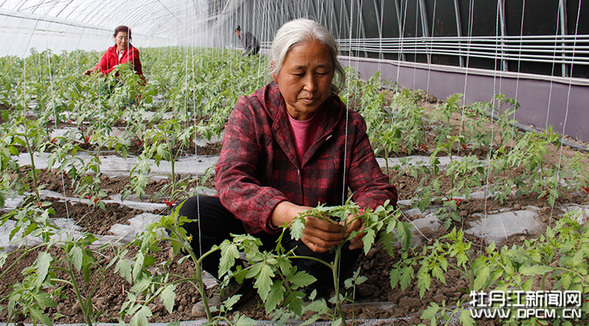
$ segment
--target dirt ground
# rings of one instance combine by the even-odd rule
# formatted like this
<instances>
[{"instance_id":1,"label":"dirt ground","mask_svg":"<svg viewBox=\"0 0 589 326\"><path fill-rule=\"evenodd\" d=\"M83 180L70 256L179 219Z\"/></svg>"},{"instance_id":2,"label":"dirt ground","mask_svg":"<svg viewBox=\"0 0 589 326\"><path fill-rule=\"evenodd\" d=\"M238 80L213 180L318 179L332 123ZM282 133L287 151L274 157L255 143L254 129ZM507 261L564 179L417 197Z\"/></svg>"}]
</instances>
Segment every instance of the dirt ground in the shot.
<instances>
[{"instance_id":1,"label":"dirt ground","mask_svg":"<svg viewBox=\"0 0 589 326\"><path fill-rule=\"evenodd\" d=\"M397 259L389 256L381 247L377 246L366 255L359 264L363 274L369 280L359 288L355 317L361 319L379 319L409 317L407 321L396 321L394 325L413 325L419 323L418 318L429 302L452 302L461 297L468 296L466 292L467 280L461 277L458 272L451 270L446 275L447 285L435 280L432 286L433 291L428 292L420 299L417 285L411 284L404 292L398 289L392 290L389 284L389 272ZM107 204L105 210L78 203L68 208L70 218L75 219L85 232L103 235L108 234L109 227L115 224L128 224L128 220L142 211L115 204ZM102 322L116 322L122 304L127 298L128 283L116 273L107 273L92 300L102 313L98 320ZM198 291L191 285L183 283L176 289L177 297L174 311L171 315L166 311L161 303L154 303L152 309L154 315L150 318L151 322L164 322L192 320L191 308L199 299ZM555 213L544 200L529 196L510 199L507 203L500 204L491 200L468 200L461 205L462 215L468 217L475 213L494 210L503 207L524 207L531 204L540 208L541 218L546 224ZM71 288L65 287L63 291L64 296L59 298L57 307L48 309L48 313L59 311L63 316L55 321L61 323L78 323L83 322L81 311ZM241 304L238 309L242 314L259 319L268 319L260 305L259 297L255 296L248 301ZM10 286L23 278L20 273L10 273L0 280L0 296L4 298L10 291ZM403 185L400 190L401 198L410 198L418 184L409 178L395 178L392 182ZM178 274L187 276L193 274L195 270L188 259L181 264L173 265ZM29 265L36 259L37 253L33 252L19 261L13 270L18 271ZM576 196L570 196L566 201L589 204L589 197L581 194ZM53 201L52 207L59 213L63 213L65 206L64 202ZM524 235L516 235L507 244L519 243L529 237ZM482 249L488 244L479 239L469 238L475 245ZM169 258L169 252L164 250L159 253L159 259L164 260ZM126 182L122 179L105 183L105 185L113 185L117 190L117 184ZM16 257L16 253L9 257L5 266L9 266ZM6 321L7 315L5 311L0 313L0 321ZM432 240L441 234L428 234ZM158 214L166 214L166 210L160 210ZM52 175L57 178L55 174L48 173L43 176ZM27 322L26 318L18 321ZM60 253L55 250L54 256Z\"/></svg>"},{"instance_id":2,"label":"dirt ground","mask_svg":"<svg viewBox=\"0 0 589 326\"><path fill-rule=\"evenodd\" d=\"M434 280L430 291L421 299L416 284L410 284L406 290L391 289L389 273L398 256L392 258L379 246L375 246L359 263L362 273L369 280L358 289L358 296L354 313L347 307L349 315L359 319L405 318L389 324L396 325L415 325L420 323L420 315L430 302L455 302L457 298L468 297L466 280L458 272L450 270L446 276L447 280L446 285ZM502 204L490 199L486 200L470 199L460 204L460 215L467 219L472 219L473 214L502 208L513 209L532 205L540 208L541 220L547 225L551 224L559 213L560 204L571 202L582 204L589 204L589 195L585 192L573 194L565 194L553 208L546 200L532 196L521 196L510 198ZM82 227L82 231L103 235L109 234L110 227L115 224L129 224L128 220L142 211L115 204L108 204L104 210L79 203L75 204L68 203L68 215ZM128 282L111 270L100 282L100 286L92 298L95 308L102 311L98 322L117 322L121 306L127 299ZM194 320L191 314L192 307L200 299L197 290L189 283L181 283L176 290L177 295L173 313L169 314L161 303L155 302L150 305L153 315L149 320L153 323ZM60 317L54 320L58 323L83 323L81 310L71 287L64 285L60 298L53 298L58 302L58 306L46 310L47 314L56 316L59 311ZM419 180L405 175L398 176L394 171L390 176L391 182L397 186L401 200L412 198L418 189ZM73 194L67 179L64 183L60 174L50 171L43 171L40 182L50 185L49 189L60 193ZM248 300L238 305L237 309L241 314L258 319L271 319L264 312L260 305L260 299L255 295ZM103 177L102 187L108 195L119 194L129 181L128 178L113 178ZM4 298L11 292L11 286L22 279L22 275L17 272L9 273L0 280L0 298ZM190 275L195 272L190 260L184 260L181 264L176 263L171 267L180 275ZM39 253L33 252L17 261L13 271L20 271L33 263ZM151 181L147 189L148 194L156 194L168 181ZM479 238L469 237L467 240L473 243L475 248L484 249L488 244ZM531 236L525 235L517 235L508 240L505 245L509 245L522 242ZM60 216L65 210L65 203L52 200L52 206ZM158 253L158 260L163 261L171 258L168 250L163 250ZM19 251L10 255L4 266L10 266L19 255ZM0 311L0 322L6 322L7 311ZM495 321L480 320L480 325L494 325ZM566 155L571 155L576 149L565 147ZM31 322L24 318L17 318L14 322ZM431 240L443 234L429 234ZM58 257L61 253L53 248L53 254ZM154 213L165 215L166 209ZM215 154L215 149L209 149L208 154ZM561 154L551 152L555 157ZM151 200L161 202L161 198ZM207 186L214 187L210 181ZM87 293L88 289L81 289Z\"/></svg>"}]
</instances>

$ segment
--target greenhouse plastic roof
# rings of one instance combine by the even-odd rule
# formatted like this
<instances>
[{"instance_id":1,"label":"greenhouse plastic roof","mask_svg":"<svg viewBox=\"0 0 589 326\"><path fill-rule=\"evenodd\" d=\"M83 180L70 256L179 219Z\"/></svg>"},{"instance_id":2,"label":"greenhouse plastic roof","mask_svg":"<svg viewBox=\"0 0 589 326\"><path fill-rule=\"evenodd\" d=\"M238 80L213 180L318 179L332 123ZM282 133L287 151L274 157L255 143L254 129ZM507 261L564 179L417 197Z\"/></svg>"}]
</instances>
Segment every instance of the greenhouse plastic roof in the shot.
<instances>
[{"instance_id":1,"label":"greenhouse plastic roof","mask_svg":"<svg viewBox=\"0 0 589 326\"><path fill-rule=\"evenodd\" d=\"M72 36L78 34L80 39L92 38L96 39L100 34L106 44L112 43L112 33L117 26L124 25L131 27L136 44L140 46L181 45L196 34L216 25L225 17L237 9L246 0L194 0L190 1L136 0L115 1L111 0L0 0L0 33L9 34L23 40L44 34L54 46L47 46L47 48L55 48L55 42L64 42L71 42ZM19 48L18 40L13 39L11 43L4 40L3 48ZM98 44L95 49L103 49L105 44Z\"/></svg>"}]
</instances>

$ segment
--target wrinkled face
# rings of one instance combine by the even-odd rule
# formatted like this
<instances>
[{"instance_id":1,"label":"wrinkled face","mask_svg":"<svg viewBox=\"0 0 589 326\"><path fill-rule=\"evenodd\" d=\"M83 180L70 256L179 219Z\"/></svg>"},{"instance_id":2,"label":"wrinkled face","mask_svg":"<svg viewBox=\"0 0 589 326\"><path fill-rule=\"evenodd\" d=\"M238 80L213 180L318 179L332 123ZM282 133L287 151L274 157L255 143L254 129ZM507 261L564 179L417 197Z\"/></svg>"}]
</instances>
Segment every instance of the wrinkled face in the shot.
<instances>
[{"instance_id":1,"label":"wrinkled face","mask_svg":"<svg viewBox=\"0 0 589 326\"><path fill-rule=\"evenodd\" d=\"M127 49L129 44L129 40L128 33L123 31L119 31L114 38L117 46L118 52L123 51Z\"/></svg>"},{"instance_id":2,"label":"wrinkled face","mask_svg":"<svg viewBox=\"0 0 589 326\"><path fill-rule=\"evenodd\" d=\"M303 42L290 49L286 56L282 66L279 72L273 76L273 80L279 87L281 93L285 100L288 113L294 118L298 120L305 120L310 119L330 94L334 72L333 64L331 55L327 47L317 40Z\"/></svg>"}]
</instances>

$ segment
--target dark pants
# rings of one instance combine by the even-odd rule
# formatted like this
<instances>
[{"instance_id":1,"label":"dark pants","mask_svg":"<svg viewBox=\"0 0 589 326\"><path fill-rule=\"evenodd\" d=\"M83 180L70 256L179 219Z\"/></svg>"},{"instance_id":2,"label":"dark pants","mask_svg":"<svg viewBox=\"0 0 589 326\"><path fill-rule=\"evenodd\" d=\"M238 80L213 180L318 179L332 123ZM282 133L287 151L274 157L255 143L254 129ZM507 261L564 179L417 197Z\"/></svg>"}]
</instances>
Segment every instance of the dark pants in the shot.
<instances>
[{"instance_id":1,"label":"dark pants","mask_svg":"<svg viewBox=\"0 0 589 326\"><path fill-rule=\"evenodd\" d=\"M260 49L260 46L256 46L254 47L249 51L245 53L244 52L244 56L252 56L258 54Z\"/></svg>"},{"instance_id":2,"label":"dark pants","mask_svg":"<svg viewBox=\"0 0 589 326\"><path fill-rule=\"evenodd\" d=\"M221 243L226 239L231 239L230 234L243 234L247 233L241 221L239 220L222 205L218 197L199 195L197 203L197 197L192 197L186 200L178 213L194 221L183 226L193 237L191 244L195 253L199 256L209 251L213 246ZM293 263L301 270L305 271L317 278L316 287L333 288L333 281L331 269L316 261L308 259L294 259ZM328 262L333 262L334 252L320 253L313 252L301 240L293 240L288 232L283 236L282 245L287 251L294 248L294 253L298 256L312 256ZM350 251L346 243L341 253L340 264L340 281L344 280L351 275L351 270L361 253L361 249ZM203 268L214 276L218 276L218 267L221 253L217 251L203 260ZM253 235L261 240L263 244L261 250L271 251L276 248L276 244L279 234L274 235L262 232ZM196 220L199 216L196 211L200 211L200 221Z\"/></svg>"}]
</instances>

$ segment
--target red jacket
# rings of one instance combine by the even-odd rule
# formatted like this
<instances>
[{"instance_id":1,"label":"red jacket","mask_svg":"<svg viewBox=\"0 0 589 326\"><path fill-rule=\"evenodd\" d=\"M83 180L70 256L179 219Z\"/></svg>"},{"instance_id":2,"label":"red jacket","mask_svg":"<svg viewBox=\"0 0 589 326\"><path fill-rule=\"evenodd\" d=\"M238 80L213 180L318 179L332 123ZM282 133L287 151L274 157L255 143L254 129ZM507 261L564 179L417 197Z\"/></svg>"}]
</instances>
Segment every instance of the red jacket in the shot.
<instances>
[{"instance_id":1,"label":"red jacket","mask_svg":"<svg viewBox=\"0 0 589 326\"><path fill-rule=\"evenodd\" d=\"M221 154L215 168L216 187L222 204L239 219L250 233L255 234L262 231L273 233L278 232L270 224L270 216L276 205L283 201L314 207L319 204L340 205L348 198L342 198L343 177L353 193L353 200L362 207L375 208L389 199L395 205L397 198L396 188L388 182L388 177L383 174L376 160L367 136L365 120L356 112L347 109L336 94L331 95L317 112L320 123L314 142L303 157L302 164L298 163L296 147L288 118L284 100L276 84L271 83L249 96L243 96L238 100L226 126ZM348 133L345 132L346 111L348 115Z\"/></svg>"},{"instance_id":2,"label":"red jacket","mask_svg":"<svg viewBox=\"0 0 589 326\"><path fill-rule=\"evenodd\" d=\"M130 44L129 44L128 48L124 51L121 57L120 62L116 50L118 45L114 45L113 47L108 48L97 65L95 66L94 71L98 71L108 75L118 64L122 64L130 61L133 69L135 73L143 77L142 67L139 55L139 51Z\"/></svg>"}]
</instances>

